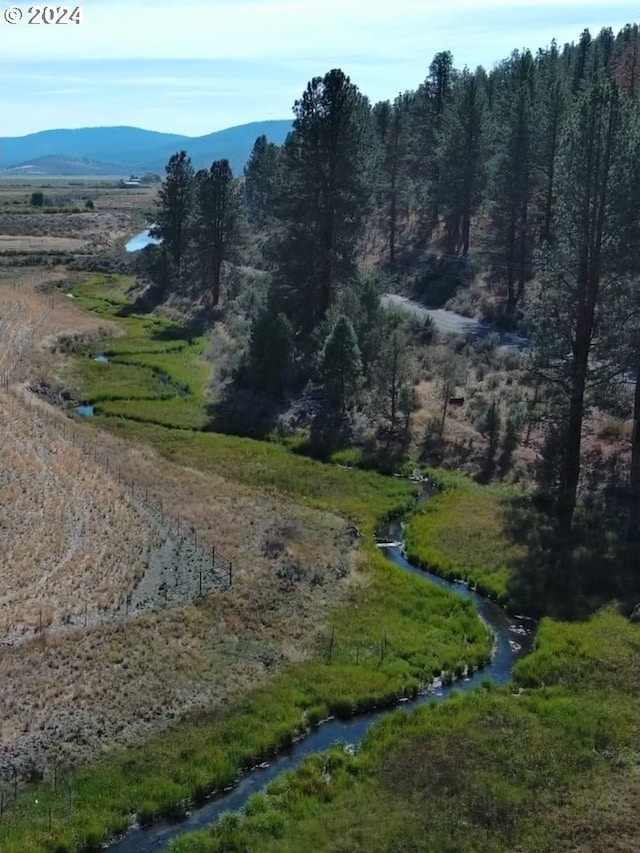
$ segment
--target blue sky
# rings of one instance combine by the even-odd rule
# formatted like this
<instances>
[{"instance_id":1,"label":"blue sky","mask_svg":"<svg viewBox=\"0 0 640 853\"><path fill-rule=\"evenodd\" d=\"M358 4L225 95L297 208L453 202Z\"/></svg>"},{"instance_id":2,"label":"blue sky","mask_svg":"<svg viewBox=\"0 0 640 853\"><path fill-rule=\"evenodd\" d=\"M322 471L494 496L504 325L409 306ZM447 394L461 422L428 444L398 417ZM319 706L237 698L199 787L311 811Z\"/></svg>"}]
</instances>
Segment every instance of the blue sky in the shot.
<instances>
[{"instance_id":1,"label":"blue sky","mask_svg":"<svg viewBox=\"0 0 640 853\"><path fill-rule=\"evenodd\" d=\"M133 125L153 130L196 135L255 120L291 117L291 107L309 78L340 66L372 101L394 97L400 91L415 88L425 77L434 53L451 49L456 67L484 65L488 70L515 48L544 48L555 36L560 44L576 40L586 26L595 34L605 25L617 30L638 18L638 4L628 2L580 0L399 0L192 0L182 3L165 0L86 0L81 6L83 19L79 25L27 25L27 3L16 2L26 17L13 27L0 18L0 136L16 136L45 129L113 125ZM10 4L2 0L0 12Z\"/></svg>"}]
</instances>

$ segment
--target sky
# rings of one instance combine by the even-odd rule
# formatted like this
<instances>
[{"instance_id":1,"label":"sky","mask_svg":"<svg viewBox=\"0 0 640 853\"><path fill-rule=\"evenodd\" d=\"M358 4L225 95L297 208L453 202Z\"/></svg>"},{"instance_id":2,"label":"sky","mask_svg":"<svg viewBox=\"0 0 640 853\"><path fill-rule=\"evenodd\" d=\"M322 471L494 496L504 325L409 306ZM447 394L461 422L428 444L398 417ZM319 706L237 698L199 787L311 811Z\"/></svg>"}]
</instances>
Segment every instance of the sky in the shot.
<instances>
[{"instance_id":1,"label":"sky","mask_svg":"<svg viewBox=\"0 0 640 853\"><path fill-rule=\"evenodd\" d=\"M415 88L424 80L435 52L451 50L456 68L483 66L488 70L516 49L547 47L554 36L560 44L576 40L586 26L594 36L605 25L616 31L638 20L638 2L582 0L307 0L119 0L84 0L79 24L28 24L28 3L16 2L23 18L13 25L6 22L10 3L0 0L0 136L18 136L46 129L125 125L195 136L251 121L292 118L292 106L309 79L339 66L374 103Z\"/></svg>"}]
</instances>

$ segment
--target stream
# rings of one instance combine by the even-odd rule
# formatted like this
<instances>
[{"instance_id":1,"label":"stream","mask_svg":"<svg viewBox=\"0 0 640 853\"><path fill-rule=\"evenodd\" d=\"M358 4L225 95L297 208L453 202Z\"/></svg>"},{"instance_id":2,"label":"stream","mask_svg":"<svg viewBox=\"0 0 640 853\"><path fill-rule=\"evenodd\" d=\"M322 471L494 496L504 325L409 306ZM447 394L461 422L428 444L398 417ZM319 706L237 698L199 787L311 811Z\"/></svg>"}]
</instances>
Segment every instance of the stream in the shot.
<instances>
[{"instance_id":1,"label":"stream","mask_svg":"<svg viewBox=\"0 0 640 853\"><path fill-rule=\"evenodd\" d=\"M177 822L162 821L145 828L135 827L121 840L109 846L110 853L157 853L168 850L171 840L183 834L204 828L213 823L225 812L242 809L252 795L262 790L281 773L295 768L308 756L326 750L337 741L355 745L360 743L370 728L385 716L400 709L408 712L421 705L446 699L452 691L463 692L476 687L485 679L501 686L509 682L515 662L534 647L536 622L526 617L512 617L497 605L480 596L461 583L451 583L411 565L404 557L402 544L403 526L401 521L395 520L387 523L379 529L377 538L378 546L391 562L403 569L474 602L480 617L492 630L496 638L491 663L483 669L475 672L469 677L446 686L437 683L424 694L412 700L401 700L396 707L382 709L345 720L331 718L313 730L287 750L280 753L268 762L254 768L241 776L237 785L208 801L188 814L186 818Z\"/></svg>"}]
</instances>

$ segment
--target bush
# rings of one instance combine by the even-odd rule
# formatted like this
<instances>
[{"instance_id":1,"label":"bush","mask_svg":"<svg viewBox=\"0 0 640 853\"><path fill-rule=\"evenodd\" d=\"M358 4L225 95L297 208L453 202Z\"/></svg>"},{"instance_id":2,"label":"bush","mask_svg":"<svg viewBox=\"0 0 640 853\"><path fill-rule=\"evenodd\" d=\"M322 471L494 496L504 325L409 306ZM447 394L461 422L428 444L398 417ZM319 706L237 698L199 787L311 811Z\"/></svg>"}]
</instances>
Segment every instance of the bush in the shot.
<instances>
[{"instance_id":1,"label":"bush","mask_svg":"<svg viewBox=\"0 0 640 853\"><path fill-rule=\"evenodd\" d=\"M33 206L40 207L44 206L44 194L40 191L36 191L31 194L30 204Z\"/></svg>"}]
</instances>

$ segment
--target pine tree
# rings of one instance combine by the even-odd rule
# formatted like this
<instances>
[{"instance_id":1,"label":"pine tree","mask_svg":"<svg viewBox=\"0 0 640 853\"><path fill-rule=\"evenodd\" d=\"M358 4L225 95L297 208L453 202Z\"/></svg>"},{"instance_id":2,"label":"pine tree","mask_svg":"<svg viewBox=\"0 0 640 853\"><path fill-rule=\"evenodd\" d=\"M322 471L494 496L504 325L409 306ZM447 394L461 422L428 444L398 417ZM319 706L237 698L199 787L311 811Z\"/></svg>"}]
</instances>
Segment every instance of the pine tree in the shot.
<instances>
[{"instance_id":1,"label":"pine tree","mask_svg":"<svg viewBox=\"0 0 640 853\"><path fill-rule=\"evenodd\" d=\"M535 189L535 162L536 140L534 131L535 67L530 51L521 54L515 53L502 71L495 132L497 139L491 192L492 198L493 243L494 265L500 280L505 282L507 290L507 313L513 315L517 304L523 300L525 284L531 273L531 259L533 247L533 219L530 208Z\"/></svg>"},{"instance_id":2,"label":"pine tree","mask_svg":"<svg viewBox=\"0 0 640 853\"><path fill-rule=\"evenodd\" d=\"M490 481L495 471L496 457L500 440L501 420L500 411L494 398L486 413L480 428L481 433L487 438L487 449L480 477L481 481L486 483Z\"/></svg>"},{"instance_id":3,"label":"pine tree","mask_svg":"<svg viewBox=\"0 0 640 853\"><path fill-rule=\"evenodd\" d=\"M413 151L410 163L413 181L417 191L421 208L421 224L429 235L436 229L440 213L441 195L441 170L436 154L437 142L441 129L445 108L451 96L454 77L453 58L449 50L436 54L429 68L429 75L425 81L418 89L412 101L412 123Z\"/></svg>"},{"instance_id":4,"label":"pine tree","mask_svg":"<svg viewBox=\"0 0 640 853\"><path fill-rule=\"evenodd\" d=\"M268 141L266 135L257 138L244 170L244 199L249 219L256 225L260 227L264 226L268 218L274 215L280 180L280 163L281 151L280 147Z\"/></svg>"},{"instance_id":5,"label":"pine tree","mask_svg":"<svg viewBox=\"0 0 640 853\"><path fill-rule=\"evenodd\" d=\"M351 322L345 315L340 315L327 338L321 354L320 362L322 383L327 399L339 412L344 413L352 402L362 383L363 378L361 358L356 335Z\"/></svg>"},{"instance_id":6,"label":"pine tree","mask_svg":"<svg viewBox=\"0 0 640 853\"><path fill-rule=\"evenodd\" d=\"M552 239L552 222L554 217L556 196L556 164L560 141L568 107L568 94L566 78L555 40L548 51L540 53L538 57L538 82L537 91L539 131L539 164L542 186L541 185L540 217L541 221L540 236L542 241L547 242Z\"/></svg>"},{"instance_id":7,"label":"pine tree","mask_svg":"<svg viewBox=\"0 0 640 853\"><path fill-rule=\"evenodd\" d=\"M408 187L407 164L409 133L409 96L398 95L393 104L387 101L376 104L373 110L373 120L381 155L377 171L378 178L376 196L377 205L381 208L385 231L387 235L388 259L391 264L395 264L398 227L400 219L406 215L408 206Z\"/></svg>"},{"instance_id":8,"label":"pine tree","mask_svg":"<svg viewBox=\"0 0 640 853\"><path fill-rule=\"evenodd\" d=\"M465 69L453 88L453 94L444 109L436 154L440 179L440 203L444 220L447 252L468 254L470 242L471 219L479 207L485 176L485 106L483 72L472 74Z\"/></svg>"},{"instance_id":9,"label":"pine tree","mask_svg":"<svg viewBox=\"0 0 640 853\"><path fill-rule=\"evenodd\" d=\"M179 282L184 271L184 262L188 252L190 240L190 222L193 204L194 172L190 157L182 150L173 155L165 168L166 176L158 191L154 226L151 230L151 236L162 241L161 250L167 266L168 279Z\"/></svg>"},{"instance_id":10,"label":"pine tree","mask_svg":"<svg viewBox=\"0 0 640 853\"><path fill-rule=\"evenodd\" d=\"M414 396L410 393L414 383L413 368L408 352L408 339L397 321L391 318L388 322L386 335L381 349L377 366L377 400L380 415L386 423L385 431L389 437L405 439L409 424L409 418L415 406Z\"/></svg>"},{"instance_id":11,"label":"pine tree","mask_svg":"<svg viewBox=\"0 0 640 853\"><path fill-rule=\"evenodd\" d=\"M640 103L640 31L638 24L626 25L616 38L614 46L614 53L611 64L611 74L612 78L626 95L637 104Z\"/></svg>"},{"instance_id":12,"label":"pine tree","mask_svg":"<svg viewBox=\"0 0 640 853\"><path fill-rule=\"evenodd\" d=\"M308 85L301 99L295 103L294 129L285 142L283 153L283 189L278 210L280 232L273 255L277 265L281 300L303 347L309 342L311 333L335 302L340 288L355 275L358 245L367 217L371 195L371 113L368 101L340 70L332 70L322 78L316 77Z\"/></svg>"},{"instance_id":13,"label":"pine tree","mask_svg":"<svg viewBox=\"0 0 640 853\"><path fill-rule=\"evenodd\" d=\"M280 397L291 378L291 373L294 341L292 325L282 312L276 313L267 300L267 304L259 314L253 324L247 359L247 371L249 382L258 389L275 398Z\"/></svg>"},{"instance_id":14,"label":"pine tree","mask_svg":"<svg viewBox=\"0 0 640 853\"><path fill-rule=\"evenodd\" d=\"M240 241L242 230L242 208L239 184L234 180L228 160L213 161L209 170L200 170L195 177L195 215L193 229L197 272L200 280L200 289L210 291L213 308L219 304L222 263L231 259Z\"/></svg>"},{"instance_id":15,"label":"pine tree","mask_svg":"<svg viewBox=\"0 0 640 853\"><path fill-rule=\"evenodd\" d=\"M637 129L616 85L597 84L580 96L573 107L561 147L558 169L558 207L555 226L556 243L540 255L538 264L542 290L533 317L541 375L562 394L566 415L562 420L556 512L559 572L563 572L564 589L568 596L573 592L571 561L568 556L581 466L581 440L588 385L612 362L610 345L620 286L636 259L631 233L635 220L628 184L637 152Z\"/></svg>"}]
</instances>

